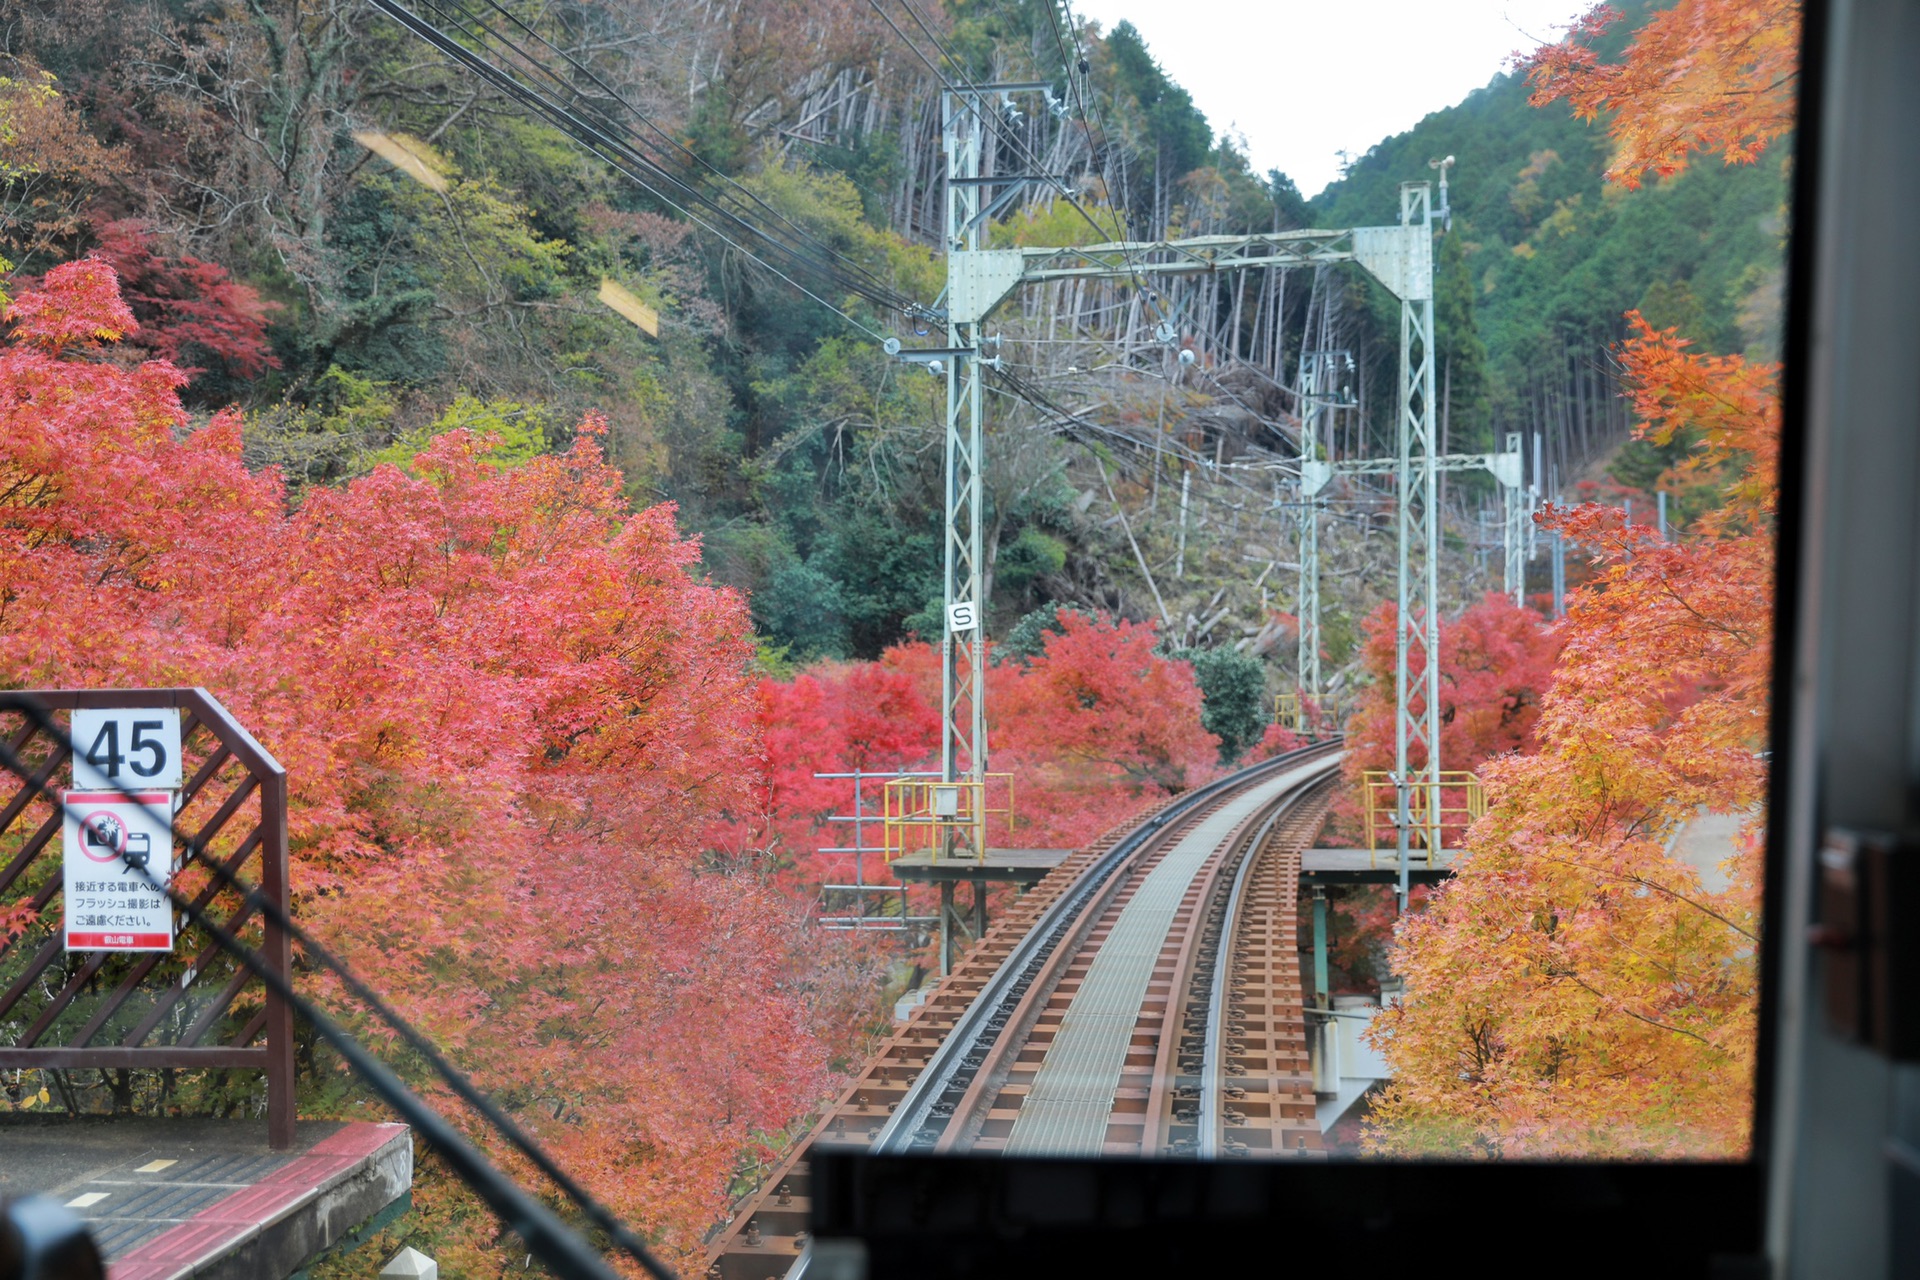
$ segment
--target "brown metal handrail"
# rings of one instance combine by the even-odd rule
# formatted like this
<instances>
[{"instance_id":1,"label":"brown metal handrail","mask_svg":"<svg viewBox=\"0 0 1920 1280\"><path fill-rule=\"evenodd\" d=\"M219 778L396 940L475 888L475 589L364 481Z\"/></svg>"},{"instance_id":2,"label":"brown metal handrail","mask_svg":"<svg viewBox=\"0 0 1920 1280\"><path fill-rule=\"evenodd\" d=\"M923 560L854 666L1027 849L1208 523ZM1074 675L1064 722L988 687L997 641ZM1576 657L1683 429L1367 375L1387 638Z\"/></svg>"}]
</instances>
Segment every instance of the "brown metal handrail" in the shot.
<instances>
[{"instance_id":1,"label":"brown metal handrail","mask_svg":"<svg viewBox=\"0 0 1920 1280\"><path fill-rule=\"evenodd\" d=\"M0 1060L2 1069L254 1069L266 1072L269 1145L284 1150L293 1142L295 1110L292 1016L285 1002L224 955L216 942L190 927L168 953L131 954L64 950L57 914L49 923L48 908L61 891L59 836L64 815L37 796L40 785L56 785L70 753L28 720L4 732L14 754L38 765L0 809L0 908L30 903L40 920L12 939L0 935L0 974L15 970L0 997ZM284 916L289 908L286 774L277 761L203 688L23 691L51 710L174 707L182 711L182 746L193 765L184 776L175 843L191 842L235 877L257 862L257 885ZM261 955L276 974L291 977L291 940L272 920L262 920L216 876L193 897L202 909L232 905L221 927L237 936L257 929ZM195 999L216 977L224 978L211 996ZM57 991L37 1001L50 985L48 971L56 971ZM248 1008L256 994L260 1005L242 1018L231 1011ZM105 1031L116 1043L98 1043Z\"/></svg>"}]
</instances>

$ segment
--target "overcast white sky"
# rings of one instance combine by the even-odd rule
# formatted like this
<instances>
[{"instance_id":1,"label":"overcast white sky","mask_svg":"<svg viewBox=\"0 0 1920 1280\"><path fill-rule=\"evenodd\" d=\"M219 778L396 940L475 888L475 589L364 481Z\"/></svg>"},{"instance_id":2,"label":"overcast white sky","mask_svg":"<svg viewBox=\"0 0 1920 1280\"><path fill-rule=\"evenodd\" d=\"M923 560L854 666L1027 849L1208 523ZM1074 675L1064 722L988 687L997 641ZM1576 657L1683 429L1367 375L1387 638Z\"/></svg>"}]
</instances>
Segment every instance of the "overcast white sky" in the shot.
<instances>
[{"instance_id":1,"label":"overcast white sky","mask_svg":"<svg viewBox=\"0 0 1920 1280\"><path fill-rule=\"evenodd\" d=\"M1430 112L1452 105L1505 69L1509 55L1551 39L1592 0L1071 0L1073 12L1109 30L1122 19L1133 21L1162 67L1190 93L1218 134L1244 133L1256 173L1279 167L1310 197L1340 175L1340 151L1358 156L1384 137L1407 130Z\"/></svg>"}]
</instances>

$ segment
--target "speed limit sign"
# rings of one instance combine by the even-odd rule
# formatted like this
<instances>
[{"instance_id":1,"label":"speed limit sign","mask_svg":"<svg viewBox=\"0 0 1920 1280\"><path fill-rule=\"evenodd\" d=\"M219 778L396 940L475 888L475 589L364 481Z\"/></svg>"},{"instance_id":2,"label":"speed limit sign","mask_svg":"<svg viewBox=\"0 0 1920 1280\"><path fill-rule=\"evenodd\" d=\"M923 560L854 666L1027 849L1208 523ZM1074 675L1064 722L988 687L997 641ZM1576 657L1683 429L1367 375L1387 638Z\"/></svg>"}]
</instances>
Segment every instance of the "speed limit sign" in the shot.
<instances>
[{"instance_id":1,"label":"speed limit sign","mask_svg":"<svg viewBox=\"0 0 1920 1280\"><path fill-rule=\"evenodd\" d=\"M182 785L180 711L173 707L93 710L75 709L70 723L74 745L73 778L75 789L91 791L126 790L176 790Z\"/></svg>"}]
</instances>

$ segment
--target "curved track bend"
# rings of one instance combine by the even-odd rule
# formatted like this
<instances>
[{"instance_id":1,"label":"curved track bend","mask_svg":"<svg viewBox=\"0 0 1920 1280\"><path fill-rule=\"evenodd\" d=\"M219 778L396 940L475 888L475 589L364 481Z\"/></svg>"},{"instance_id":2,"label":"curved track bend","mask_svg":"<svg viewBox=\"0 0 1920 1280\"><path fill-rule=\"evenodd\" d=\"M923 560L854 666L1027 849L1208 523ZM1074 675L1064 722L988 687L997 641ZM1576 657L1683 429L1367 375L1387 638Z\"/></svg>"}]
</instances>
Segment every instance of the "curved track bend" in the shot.
<instances>
[{"instance_id":1,"label":"curved track bend","mask_svg":"<svg viewBox=\"0 0 1920 1280\"><path fill-rule=\"evenodd\" d=\"M1330 741L1263 762L1137 815L1070 858L1016 902L866 1066L796 1151L745 1201L713 1244L708 1275L716 1280L764 1280L784 1274L804 1243L808 1185L805 1155L814 1143L866 1145L882 1151L996 1151L1019 1154L1313 1157L1321 1150L1308 1063L1295 916L1300 853L1324 820L1342 752Z\"/></svg>"}]
</instances>

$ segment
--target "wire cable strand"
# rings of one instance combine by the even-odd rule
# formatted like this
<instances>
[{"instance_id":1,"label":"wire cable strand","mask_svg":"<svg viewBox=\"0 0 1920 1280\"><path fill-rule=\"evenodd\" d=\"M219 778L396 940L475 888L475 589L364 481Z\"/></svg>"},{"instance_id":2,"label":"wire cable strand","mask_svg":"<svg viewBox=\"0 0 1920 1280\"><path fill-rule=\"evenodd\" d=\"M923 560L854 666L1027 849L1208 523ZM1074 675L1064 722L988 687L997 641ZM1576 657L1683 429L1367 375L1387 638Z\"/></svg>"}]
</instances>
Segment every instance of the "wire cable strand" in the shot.
<instances>
[{"instance_id":1,"label":"wire cable strand","mask_svg":"<svg viewBox=\"0 0 1920 1280\"><path fill-rule=\"evenodd\" d=\"M676 151L766 213L777 219L818 250L871 278L871 272L817 237L782 211L717 167L662 127L587 66L496 0L484 0L487 6L559 57L609 99L640 122L672 151Z\"/></svg>"},{"instance_id":2,"label":"wire cable strand","mask_svg":"<svg viewBox=\"0 0 1920 1280\"><path fill-rule=\"evenodd\" d=\"M483 47L502 46L520 72L482 60L489 79L547 117L549 121L605 159L609 147L624 161L647 171L651 180L641 184L682 211L680 205L697 205L725 223L823 277L840 284L885 308L900 309L911 303L859 265L803 232L812 248L798 248L720 202L642 148L632 136L586 104L584 96L566 78L510 38L493 29L460 0L416 0ZM521 82L516 75L525 75L550 85L551 93ZM474 52L463 48L461 61L477 70ZM443 31L434 44L446 50ZM377 6L391 13L391 5L376 0ZM663 183L671 193L657 190Z\"/></svg>"},{"instance_id":3,"label":"wire cable strand","mask_svg":"<svg viewBox=\"0 0 1920 1280\"><path fill-rule=\"evenodd\" d=\"M791 227L810 248L802 253L703 191L629 137L617 140L625 151L675 187L683 198L699 204L743 230L780 246L784 251L811 259L812 265L848 276L888 306L901 299L873 274L819 239L770 204L684 146L594 74L494 0L482 1L573 66L600 90L674 148L721 179L724 186ZM619 132L618 127L558 70L536 57L521 44L493 28L463 0L419 0L483 46L502 46L526 73L546 82L570 100L564 109L576 115L584 110L602 133Z\"/></svg>"},{"instance_id":4,"label":"wire cable strand","mask_svg":"<svg viewBox=\"0 0 1920 1280\"><path fill-rule=\"evenodd\" d=\"M514 79L511 74L470 50L394 0L368 0L375 8L533 111L653 197L857 329L881 341L885 335L850 314L685 206L696 203L716 211L718 217L737 223L768 244L818 271L820 267L777 237L703 199L666 170L543 93ZM853 291L886 306L910 307L914 304L884 297L877 299L854 281L835 279ZM669 184L680 187L680 200L660 188ZM441 12L435 0L423 0L427 6Z\"/></svg>"},{"instance_id":5,"label":"wire cable strand","mask_svg":"<svg viewBox=\"0 0 1920 1280\"><path fill-rule=\"evenodd\" d=\"M946 50L908 0L901 1L961 78L958 84L951 80L919 46L915 44L883 8L878 0L868 0L869 4L901 40L902 44L922 62L943 86L961 100L966 109L976 117L984 131L1004 140L1019 154L1019 158L1035 173L1045 172L1042 160L1018 136L1003 134L995 127L995 121L974 99L986 90L968 78L964 67L950 51ZM1103 227L1074 195L1061 186L1057 190L1098 235L1104 238L1111 234L1111 229Z\"/></svg>"}]
</instances>

